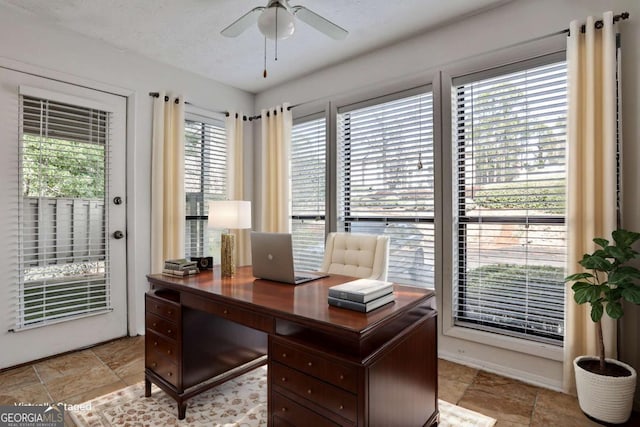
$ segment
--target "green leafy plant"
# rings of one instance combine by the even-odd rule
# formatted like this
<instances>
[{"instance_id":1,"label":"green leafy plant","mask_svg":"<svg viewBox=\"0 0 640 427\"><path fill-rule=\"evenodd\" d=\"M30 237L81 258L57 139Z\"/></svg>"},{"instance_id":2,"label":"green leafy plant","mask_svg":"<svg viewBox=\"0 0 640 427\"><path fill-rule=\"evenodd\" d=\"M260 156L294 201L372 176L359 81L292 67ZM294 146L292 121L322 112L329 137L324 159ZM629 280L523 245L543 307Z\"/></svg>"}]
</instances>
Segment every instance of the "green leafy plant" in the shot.
<instances>
[{"instance_id":1,"label":"green leafy plant","mask_svg":"<svg viewBox=\"0 0 640 427\"><path fill-rule=\"evenodd\" d=\"M591 318L596 325L600 370L605 371L605 352L602 331L601 319L604 313L616 320L621 318L624 313L621 301L623 299L635 304L640 304L640 287L635 281L640 278L640 269L625 264L629 261L638 257L640 253L632 248L633 244L640 239L640 233L633 232L622 229L618 229L612 233L613 243L603 238L594 238L593 241L600 247L591 254L585 254L579 264L585 269L590 271L570 275L565 278L565 282L575 281L572 286L575 301L579 304L589 303L591 307Z\"/></svg>"}]
</instances>

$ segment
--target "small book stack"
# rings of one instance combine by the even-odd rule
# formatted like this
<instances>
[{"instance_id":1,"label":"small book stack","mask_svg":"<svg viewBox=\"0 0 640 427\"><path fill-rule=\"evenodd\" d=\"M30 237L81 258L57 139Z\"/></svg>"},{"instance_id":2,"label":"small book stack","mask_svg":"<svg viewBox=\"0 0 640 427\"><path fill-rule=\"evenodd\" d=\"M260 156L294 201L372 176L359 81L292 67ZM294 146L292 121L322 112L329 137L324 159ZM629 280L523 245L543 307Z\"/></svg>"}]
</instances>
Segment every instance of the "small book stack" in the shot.
<instances>
[{"instance_id":1,"label":"small book stack","mask_svg":"<svg viewBox=\"0 0 640 427\"><path fill-rule=\"evenodd\" d=\"M330 287L328 295L328 303L333 306L364 312L368 312L394 301L393 284L390 282L368 279L359 279L342 284Z\"/></svg>"},{"instance_id":2,"label":"small book stack","mask_svg":"<svg viewBox=\"0 0 640 427\"><path fill-rule=\"evenodd\" d=\"M196 261L191 261L184 259L174 259L170 260L166 260L164 263L164 267L162 273L169 275L182 277L195 274L199 272Z\"/></svg>"}]
</instances>

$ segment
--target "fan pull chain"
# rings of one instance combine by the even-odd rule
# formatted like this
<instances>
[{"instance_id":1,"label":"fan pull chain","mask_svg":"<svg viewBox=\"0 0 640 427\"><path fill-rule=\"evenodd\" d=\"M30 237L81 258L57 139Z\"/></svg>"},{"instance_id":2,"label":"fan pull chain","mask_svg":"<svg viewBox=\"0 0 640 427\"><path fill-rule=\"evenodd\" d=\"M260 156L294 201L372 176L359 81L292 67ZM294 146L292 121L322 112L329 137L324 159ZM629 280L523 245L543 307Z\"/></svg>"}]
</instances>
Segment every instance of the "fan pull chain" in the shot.
<instances>
[{"instance_id":1,"label":"fan pull chain","mask_svg":"<svg viewBox=\"0 0 640 427\"><path fill-rule=\"evenodd\" d=\"M277 34L278 26L278 17L279 7L276 7L275 18L275 55L274 60L277 61L278 47L278 32Z\"/></svg>"},{"instance_id":2,"label":"fan pull chain","mask_svg":"<svg viewBox=\"0 0 640 427\"><path fill-rule=\"evenodd\" d=\"M265 35L264 42L264 63L263 78L266 78L267 76L267 39Z\"/></svg>"}]
</instances>

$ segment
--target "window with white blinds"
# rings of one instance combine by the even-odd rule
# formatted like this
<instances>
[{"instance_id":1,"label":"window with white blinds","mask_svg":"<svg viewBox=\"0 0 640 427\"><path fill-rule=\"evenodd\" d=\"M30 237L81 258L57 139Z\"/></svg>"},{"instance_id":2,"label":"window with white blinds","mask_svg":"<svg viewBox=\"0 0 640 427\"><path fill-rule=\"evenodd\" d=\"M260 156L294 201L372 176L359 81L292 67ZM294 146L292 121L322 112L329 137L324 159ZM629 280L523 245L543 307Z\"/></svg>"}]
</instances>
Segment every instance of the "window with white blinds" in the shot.
<instances>
[{"instance_id":1,"label":"window with white blinds","mask_svg":"<svg viewBox=\"0 0 640 427\"><path fill-rule=\"evenodd\" d=\"M213 256L215 263L220 263L220 231L211 230L207 228L208 214L208 202L212 200L223 200L227 198L226 181L226 166L227 162L226 135L223 121L194 117L185 119L185 184L186 206L185 257Z\"/></svg>"},{"instance_id":2,"label":"window with white blinds","mask_svg":"<svg viewBox=\"0 0 640 427\"><path fill-rule=\"evenodd\" d=\"M311 116L295 120L292 128L291 157L292 229L292 239L295 265L297 270L303 270L314 271L320 268L324 253L325 229L325 199L326 177L326 120L323 114L321 117Z\"/></svg>"},{"instance_id":3,"label":"window with white blinds","mask_svg":"<svg viewBox=\"0 0 640 427\"><path fill-rule=\"evenodd\" d=\"M390 253L388 279L396 282L434 288L434 170L433 129L433 97L430 88L423 87L411 91L339 109L338 118L338 228L346 231L386 235L390 237Z\"/></svg>"},{"instance_id":4,"label":"window with white blinds","mask_svg":"<svg viewBox=\"0 0 640 427\"><path fill-rule=\"evenodd\" d=\"M111 114L104 111L23 95L21 99L20 167L21 198L20 209L20 266L17 329L47 324L109 310L111 305L107 273L108 255L106 233L107 212L105 208L105 197L108 193L105 180L108 172L110 127Z\"/></svg>"},{"instance_id":5,"label":"window with white blinds","mask_svg":"<svg viewBox=\"0 0 640 427\"><path fill-rule=\"evenodd\" d=\"M566 64L562 56L554 55L453 80L452 99L455 185L457 212L457 246L454 257L457 263L457 277L454 281L454 324L540 341L562 344L564 328L564 284L566 252L565 207L565 172L567 93Z\"/></svg>"}]
</instances>

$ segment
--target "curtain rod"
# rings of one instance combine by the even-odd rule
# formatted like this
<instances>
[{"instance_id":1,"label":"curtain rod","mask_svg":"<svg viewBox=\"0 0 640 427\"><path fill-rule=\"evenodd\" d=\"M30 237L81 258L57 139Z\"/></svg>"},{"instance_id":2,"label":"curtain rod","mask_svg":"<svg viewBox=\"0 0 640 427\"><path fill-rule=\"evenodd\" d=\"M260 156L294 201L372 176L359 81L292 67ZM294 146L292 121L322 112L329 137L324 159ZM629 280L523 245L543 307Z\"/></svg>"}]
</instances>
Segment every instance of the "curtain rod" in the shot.
<instances>
[{"instance_id":1,"label":"curtain rod","mask_svg":"<svg viewBox=\"0 0 640 427\"><path fill-rule=\"evenodd\" d=\"M630 13L625 11L617 15L613 15L613 23L617 22L621 20L625 20L630 18ZM594 24L595 28L599 29L603 28L604 24L605 23L601 20L597 20ZM563 34L565 33L569 35L570 34L570 30L571 29L567 28L557 33L559 34ZM586 29L586 24L582 24L581 29L581 33L585 33Z\"/></svg>"},{"instance_id":2,"label":"curtain rod","mask_svg":"<svg viewBox=\"0 0 640 427\"><path fill-rule=\"evenodd\" d=\"M262 115L250 116L243 115L243 121L251 121L260 119ZM149 96L157 98L160 96L159 92L149 92ZM223 114L227 117L231 114L227 111L221 112L216 110L216 113ZM297 105L292 105L286 108L290 110L300 104L295 104ZM170 98L165 95L164 101L167 102ZM178 104L180 99L176 98L174 101L174 103ZM193 105L193 104L185 100L185 105ZM269 117L270 113L268 110L267 117ZM277 115L277 110L273 113ZM239 116L236 112L236 118ZM282 106L281 109L282 112Z\"/></svg>"}]
</instances>

